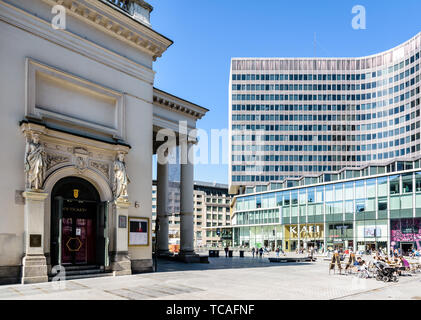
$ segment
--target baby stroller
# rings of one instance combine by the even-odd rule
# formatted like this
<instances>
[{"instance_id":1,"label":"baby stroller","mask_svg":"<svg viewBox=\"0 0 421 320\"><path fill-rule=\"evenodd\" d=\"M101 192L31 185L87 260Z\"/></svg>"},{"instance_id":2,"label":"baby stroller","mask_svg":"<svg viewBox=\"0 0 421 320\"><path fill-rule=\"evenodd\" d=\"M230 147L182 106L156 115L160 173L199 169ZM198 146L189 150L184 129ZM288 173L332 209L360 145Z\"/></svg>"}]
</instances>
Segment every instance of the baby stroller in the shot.
<instances>
[{"instance_id":1,"label":"baby stroller","mask_svg":"<svg viewBox=\"0 0 421 320\"><path fill-rule=\"evenodd\" d=\"M396 269L391 267L387 264L383 262L379 261L378 261L374 263L375 269L375 274L376 280L380 281L389 282L389 281L398 282L398 278L396 274Z\"/></svg>"}]
</instances>

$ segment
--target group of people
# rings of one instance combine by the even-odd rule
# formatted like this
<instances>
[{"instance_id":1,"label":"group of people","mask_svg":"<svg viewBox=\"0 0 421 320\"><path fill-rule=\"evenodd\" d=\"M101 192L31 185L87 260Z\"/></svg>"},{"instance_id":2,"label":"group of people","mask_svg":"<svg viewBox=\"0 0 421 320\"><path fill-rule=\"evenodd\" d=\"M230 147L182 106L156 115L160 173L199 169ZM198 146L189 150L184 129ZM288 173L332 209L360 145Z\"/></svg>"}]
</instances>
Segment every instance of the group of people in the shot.
<instances>
[{"instance_id":1,"label":"group of people","mask_svg":"<svg viewBox=\"0 0 421 320\"><path fill-rule=\"evenodd\" d=\"M385 263L396 268L398 275L400 275L403 270L409 270L410 266L409 262L401 255L395 255L393 254L391 258L378 252L373 256L373 262L380 261ZM345 271L351 268L360 273L365 277L369 277L368 266L365 260L362 259L362 257L356 257L355 253L350 249L348 259L345 266ZM335 250L331 260L329 270L335 269L335 264L341 273L342 270L341 259L341 254L336 250Z\"/></svg>"},{"instance_id":2,"label":"group of people","mask_svg":"<svg viewBox=\"0 0 421 320\"><path fill-rule=\"evenodd\" d=\"M264 253L269 253L269 249L268 251L267 247L263 248L264 247L256 248L253 247L251 251L253 258L256 256L257 257L262 258ZM279 250L279 248L276 249Z\"/></svg>"}]
</instances>

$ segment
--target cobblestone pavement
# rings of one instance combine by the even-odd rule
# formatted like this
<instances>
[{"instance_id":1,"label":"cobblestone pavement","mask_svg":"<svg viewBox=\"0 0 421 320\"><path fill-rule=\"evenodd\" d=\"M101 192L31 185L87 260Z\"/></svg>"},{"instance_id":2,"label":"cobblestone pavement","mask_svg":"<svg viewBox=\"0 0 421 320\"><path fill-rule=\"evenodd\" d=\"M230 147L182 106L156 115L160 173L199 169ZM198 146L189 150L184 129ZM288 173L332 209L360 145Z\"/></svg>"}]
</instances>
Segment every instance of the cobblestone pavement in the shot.
<instances>
[{"instance_id":1,"label":"cobblestone pavement","mask_svg":"<svg viewBox=\"0 0 421 320\"><path fill-rule=\"evenodd\" d=\"M210 258L210 264L189 264L159 260L158 272L128 276L93 278L66 281L61 283L53 282L37 284L0 286L0 299L29 299L44 300L67 299L73 300L118 299L133 300L142 299L162 299L166 300L201 299L219 300L234 299L247 299L251 300L270 299L421 299L421 273L400 277L399 283L385 283L371 279L361 279L351 275L328 274L328 262L321 259L315 263L270 263L267 258L229 258L222 257L218 258Z\"/></svg>"}]
</instances>

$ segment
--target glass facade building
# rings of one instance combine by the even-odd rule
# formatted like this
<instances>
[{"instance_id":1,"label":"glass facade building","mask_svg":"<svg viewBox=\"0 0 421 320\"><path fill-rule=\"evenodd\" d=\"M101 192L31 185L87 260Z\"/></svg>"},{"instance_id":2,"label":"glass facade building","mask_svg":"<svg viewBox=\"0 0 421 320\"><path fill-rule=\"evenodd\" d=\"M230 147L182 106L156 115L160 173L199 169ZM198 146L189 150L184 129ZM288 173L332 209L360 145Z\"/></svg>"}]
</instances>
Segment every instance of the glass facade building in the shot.
<instances>
[{"instance_id":1,"label":"glass facade building","mask_svg":"<svg viewBox=\"0 0 421 320\"><path fill-rule=\"evenodd\" d=\"M350 171L354 177L348 178L338 173L336 181L328 181L306 184L303 177L297 186L289 188L286 182L281 189L261 192L253 192L236 196L232 204L233 245L237 247L258 247L267 246L273 250L280 246L285 252L312 246L321 249L352 249L362 251L373 249L382 249L388 252L396 247L407 253L412 248L421 249L421 164L419 158L414 160L405 162L397 160L383 167L378 167L374 174L370 174L370 167ZM346 169L340 173L347 173ZM319 178L326 177L322 174Z\"/></svg>"},{"instance_id":2,"label":"glass facade building","mask_svg":"<svg viewBox=\"0 0 421 320\"><path fill-rule=\"evenodd\" d=\"M412 157L420 153L420 62L421 32L401 45L385 52L361 58L233 58L231 62L229 89L229 118L230 142L229 175L230 193L237 193L240 186L251 186L269 182L278 182L287 177L294 177L325 172L333 172L345 167L356 167L371 163L383 163L397 157Z\"/></svg>"}]
</instances>

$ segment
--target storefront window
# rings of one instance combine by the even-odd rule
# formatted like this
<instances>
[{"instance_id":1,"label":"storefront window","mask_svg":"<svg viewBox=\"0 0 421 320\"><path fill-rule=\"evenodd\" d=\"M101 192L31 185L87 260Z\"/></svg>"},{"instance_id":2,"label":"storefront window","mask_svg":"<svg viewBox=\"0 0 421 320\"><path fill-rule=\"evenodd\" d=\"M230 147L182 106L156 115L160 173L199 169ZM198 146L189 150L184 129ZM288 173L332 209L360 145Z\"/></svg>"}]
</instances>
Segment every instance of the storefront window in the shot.
<instances>
[{"instance_id":1,"label":"storefront window","mask_svg":"<svg viewBox=\"0 0 421 320\"><path fill-rule=\"evenodd\" d=\"M298 191L292 191L291 194L291 201L292 205L297 205L298 203Z\"/></svg>"},{"instance_id":2,"label":"storefront window","mask_svg":"<svg viewBox=\"0 0 421 320\"><path fill-rule=\"evenodd\" d=\"M304 217L304 221L305 221L306 211L306 207L304 206L300 206L300 211L299 209L300 213L300 217Z\"/></svg>"},{"instance_id":3,"label":"storefront window","mask_svg":"<svg viewBox=\"0 0 421 320\"><path fill-rule=\"evenodd\" d=\"M345 201L345 213L349 213L350 214L354 213L354 204L352 200L347 200L349 201Z\"/></svg>"},{"instance_id":4,"label":"storefront window","mask_svg":"<svg viewBox=\"0 0 421 320\"><path fill-rule=\"evenodd\" d=\"M308 203L314 203L315 201L315 188L311 188L309 189L308 190L307 195Z\"/></svg>"},{"instance_id":5,"label":"storefront window","mask_svg":"<svg viewBox=\"0 0 421 320\"><path fill-rule=\"evenodd\" d=\"M284 221L290 221L288 220L290 217L290 207L283 207L282 210L282 216Z\"/></svg>"},{"instance_id":6,"label":"storefront window","mask_svg":"<svg viewBox=\"0 0 421 320\"><path fill-rule=\"evenodd\" d=\"M335 199L333 200L338 201L342 201L343 199L343 189L344 185L342 183L338 183L340 184L335 185Z\"/></svg>"},{"instance_id":7,"label":"storefront window","mask_svg":"<svg viewBox=\"0 0 421 320\"><path fill-rule=\"evenodd\" d=\"M317 205L316 210L316 215L323 215L323 204L317 204L316 207Z\"/></svg>"},{"instance_id":8,"label":"storefront window","mask_svg":"<svg viewBox=\"0 0 421 320\"><path fill-rule=\"evenodd\" d=\"M254 224L258 222L256 221L255 223L255 217L256 213L254 212L249 212L249 222L250 224Z\"/></svg>"},{"instance_id":9,"label":"storefront window","mask_svg":"<svg viewBox=\"0 0 421 320\"><path fill-rule=\"evenodd\" d=\"M357 214L362 213L365 211L366 207L366 205L365 200L356 200L356 212Z\"/></svg>"},{"instance_id":10,"label":"storefront window","mask_svg":"<svg viewBox=\"0 0 421 320\"><path fill-rule=\"evenodd\" d=\"M304 205L306 204L307 190L308 189L303 189L299 191L299 203L300 205Z\"/></svg>"},{"instance_id":11,"label":"storefront window","mask_svg":"<svg viewBox=\"0 0 421 320\"><path fill-rule=\"evenodd\" d=\"M399 210L400 208L400 197L398 196L391 196L390 199L390 209L393 210Z\"/></svg>"},{"instance_id":12,"label":"storefront window","mask_svg":"<svg viewBox=\"0 0 421 320\"><path fill-rule=\"evenodd\" d=\"M291 211L291 217L297 217L298 215L298 206L292 206Z\"/></svg>"},{"instance_id":13,"label":"storefront window","mask_svg":"<svg viewBox=\"0 0 421 320\"><path fill-rule=\"evenodd\" d=\"M276 195L276 205L278 206L282 206L283 204L283 193L281 192L277 192Z\"/></svg>"},{"instance_id":14,"label":"storefront window","mask_svg":"<svg viewBox=\"0 0 421 320\"><path fill-rule=\"evenodd\" d=\"M308 216L312 216L316 214L316 205L314 204L309 204L308 207L307 214Z\"/></svg>"},{"instance_id":15,"label":"storefront window","mask_svg":"<svg viewBox=\"0 0 421 320\"><path fill-rule=\"evenodd\" d=\"M356 190L356 194L355 195L357 199L360 198L365 198L366 196L364 180L362 181L356 181L355 186Z\"/></svg>"},{"instance_id":16,"label":"storefront window","mask_svg":"<svg viewBox=\"0 0 421 320\"><path fill-rule=\"evenodd\" d=\"M370 179L366 181L367 189L367 197L371 198L376 196L376 189L375 191L376 185L376 179Z\"/></svg>"},{"instance_id":17,"label":"storefront window","mask_svg":"<svg viewBox=\"0 0 421 320\"><path fill-rule=\"evenodd\" d=\"M379 178L377 179L378 189L378 195L379 197L383 196L387 196L388 195L387 184L387 177L382 177L384 178Z\"/></svg>"},{"instance_id":18,"label":"storefront window","mask_svg":"<svg viewBox=\"0 0 421 320\"><path fill-rule=\"evenodd\" d=\"M284 192L284 206L289 206L290 204L290 192L286 192L285 194Z\"/></svg>"},{"instance_id":19,"label":"storefront window","mask_svg":"<svg viewBox=\"0 0 421 320\"><path fill-rule=\"evenodd\" d=\"M421 218L408 218L404 219L395 219L391 220L391 243L392 249L400 249L403 254L407 253L413 248L418 250L421 249Z\"/></svg>"},{"instance_id":20,"label":"storefront window","mask_svg":"<svg viewBox=\"0 0 421 320\"><path fill-rule=\"evenodd\" d=\"M324 187L317 187L316 190L316 202L319 203L324 201Z\"/></svg>"},{"instance_id":21,"label":"storefront window","mask_svg":"<svg viewBox=\"0 0 421 320\"><path fill-rule=\"evenodd\" d=\"M326 199L327 203L329 201L334 201L333 186L334 185L327 185L325 189Z\"/></svg>"},{"instance_id":22,"label":"storefront window","mask_svg":"<svg viewBox=\"0 0 421 320\"><path fill-rule=\"evenodd\" d=\"M390 179L390 194L398 194L400 193L399 189L400 190L399 186L400 176L391 176Z\"/></svg>"},{"instance_id":23,"label":"storefront window","mask_svg":"<svg viewBox=\"0 0 421 320\"><path fill-rule=\"evenodd\" d=\"M354 182L349 182L345 184L345 199L348 200L353 200L354 198Z\"/></svg>"},{"instance_id":24,"label":"storefront window","mask_svg":"<svg viewBox=\"0 0 421 320\"><path fill-rule=\"evenodd\" d=\"M259 194L257 197L256 195L256 208L262 208L262 204L261 197Z\"/></svg>"},{"instance_id":25,"label":"storefront window","mask_svg":"<svg viewBox=\"0 0 421 320\"><path fill-rule=\"evenodd\" d=\"M379 198L378 201L378 211L383 211L387 210L387 198Z\"/></svg>"},{"instance_id":26,"label":"storefront window","mask_svg":"<svg viewBox=\"0 0 421 320\"><path fill-rule=\"evenodd\" d=\"M401 197L401 209L412 209L412 195L404 195L402 196Z\"/></svg>"},{"instance_id":27,"label":"storefront window","mask_svg":"<svg viewBox=\"0 0 421 320\"><path fill-rule=\"evenodd\" d=\"M402 176L402 192L405 193L412 193L413 191L413 183L412 179L413 177L412 173L410 174L406 174Z\"/></svg>"},{"instance_id":28,"label":"storefront window","mask_svg":"<svg viewBox=\"0 0 421 320\"><path fill-rule=\"evenodd\" d=\"M367 199L366 202L366 209L364 210L369 211L375 211L375 198L370 198L372 199Z\"/></svg>"},{"instance_id":29,"label":"storefront window","mask_svg":"<svg viewBox=\"0 0 421 320\"><path fill-rule=\"evenodd\" d=\"M416 192L421 192L421 172L416 172L415 174L416 182L415 180L416 184Z\"/></svg>"}]
</instances>

